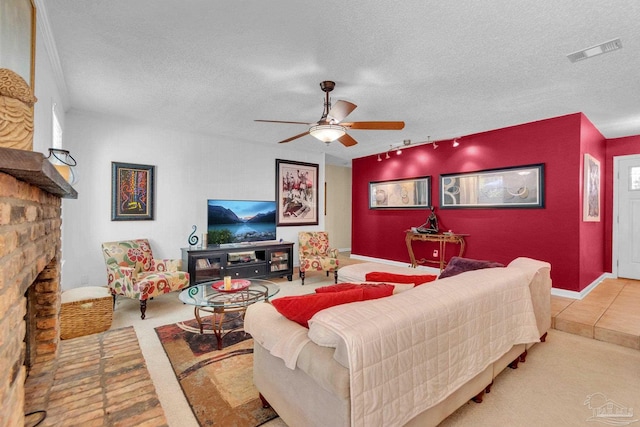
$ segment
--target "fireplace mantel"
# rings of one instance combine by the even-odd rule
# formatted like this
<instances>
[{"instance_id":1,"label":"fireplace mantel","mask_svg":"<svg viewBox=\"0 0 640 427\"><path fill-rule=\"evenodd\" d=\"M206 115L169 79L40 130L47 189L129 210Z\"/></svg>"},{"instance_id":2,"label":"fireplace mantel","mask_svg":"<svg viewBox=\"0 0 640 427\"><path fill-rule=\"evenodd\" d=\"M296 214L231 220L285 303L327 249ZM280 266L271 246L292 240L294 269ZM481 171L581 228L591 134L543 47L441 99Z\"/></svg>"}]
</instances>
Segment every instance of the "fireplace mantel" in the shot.
<instances>
[{"instance_id":1,"label":"fireplace mantel","mask_svg":"<svg viewBox=\"0 0 640 427\"><path fill-rule=\"evenodd\" d=\"M0 147L0 172L3 172L29 184L33 185L53 195L63 198L77 199L78 195L76 191L62 176L43 154L39 152L5 148Z\"/></svg>"}]
</instances>

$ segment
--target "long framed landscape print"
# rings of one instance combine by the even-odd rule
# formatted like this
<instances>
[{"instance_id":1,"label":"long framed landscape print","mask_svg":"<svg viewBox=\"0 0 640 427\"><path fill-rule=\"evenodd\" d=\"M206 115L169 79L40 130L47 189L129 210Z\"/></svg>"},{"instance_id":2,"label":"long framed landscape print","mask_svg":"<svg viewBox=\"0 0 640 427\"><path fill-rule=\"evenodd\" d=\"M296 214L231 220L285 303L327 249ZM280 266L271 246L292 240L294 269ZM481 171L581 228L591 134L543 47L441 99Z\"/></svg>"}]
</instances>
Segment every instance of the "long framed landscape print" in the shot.
<instances>
[{"instance_id":1,"label":"long framed landscape print","mask_svg":"<svg viewBox=\"0 0 640 427\"><path fill-rule=\"evenodd\" d=\"M276 196L277 226L317 225L319 212L318 197L318 164L307 163L276 159Z\"/></svg>"},{"instance_id":2,"label":"long framed landscape print","mask_svg":"<svg viewBox=\"0 0 640 427\"><path fill-rule=\"evenodd\" d=\"M529 165L452 174L440 174L440 209L481 208L544 208L544 164Z\"/></svg>"},{"instance_id":3,"label":"long framed landscape print","mask_svg":"<svg viewBox=\"0 0 640 427\"><path fill-rule=\"evenodd\" d=\"M423 177L395 180L369 182L369 209L405 209L428 208L431 204L430 194L431 184L431 176L423 176Z\"/></svg>"},{"instance_id":4,"label":"long framed landscape print","mask_svg":"<svg viewBox=\"0 0 640 427\"><path fill-rule=\"evenodd\" d=\"M154 166L137 164L112 162L112 221L135 220L154 220Z\"/></svg>"}]
</instances>

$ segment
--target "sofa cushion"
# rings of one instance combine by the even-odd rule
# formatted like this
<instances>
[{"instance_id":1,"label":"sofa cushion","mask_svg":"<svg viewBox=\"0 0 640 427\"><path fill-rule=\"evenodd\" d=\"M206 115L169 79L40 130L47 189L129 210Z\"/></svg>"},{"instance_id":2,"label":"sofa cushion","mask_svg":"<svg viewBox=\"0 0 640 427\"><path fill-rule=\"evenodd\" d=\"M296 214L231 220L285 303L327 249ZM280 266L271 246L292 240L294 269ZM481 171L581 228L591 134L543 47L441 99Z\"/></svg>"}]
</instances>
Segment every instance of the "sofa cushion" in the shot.
<instances>
[{"instance_id":1,"label":"sofa cushion","mask_svg":"<svg viewBox=\"0 0 640 427\"><path fill-rule=\"evenodd\" d=\"M504 267L504 265L500 263L491 261L480 260L458 257L452 257L447 266L441 273L438 278L441 279L454 276L463 272L487 268Z\"/></svg>"},{"instance_id":2,"label":"sofa cushion","mask_svg":"<svg viewBox=\"0 0 640 427\"><path fill-rule=\"evenodd\" d=\"M430 274L422 275L408 275L384 272L370 272L366 274L365 279L367 281L378 282L413 283L415 286L435 280L438 276Z\"/></svg>"},{"instance_id":3,"label":"sofa cushion","mask_svg":"<svg viewBox=\"0 0 640 427\"><path fill-rule=\"evenodd\" d=\"M278 312L287 318L307 328L309 319L318 312L324 309L337 305L364 300L364 289L356 289L352 289L339 292L317 293L298 296L289 296L273 299L271 302Z\"/></svg>"},{"instance_id":4,"label":"sofa cushion","mask_svg":"<svg viewBox=\"0 0 640 427\"><path fill-rule=\"evenodd\" d=\"M394 287L392 284L380 283L342 283L338 284L316 288L315 293L325 293L340 292L355 289L363 289L364 295L364 300L380 298L392 295L394 291Z\"/></svg>"}]
</instances>

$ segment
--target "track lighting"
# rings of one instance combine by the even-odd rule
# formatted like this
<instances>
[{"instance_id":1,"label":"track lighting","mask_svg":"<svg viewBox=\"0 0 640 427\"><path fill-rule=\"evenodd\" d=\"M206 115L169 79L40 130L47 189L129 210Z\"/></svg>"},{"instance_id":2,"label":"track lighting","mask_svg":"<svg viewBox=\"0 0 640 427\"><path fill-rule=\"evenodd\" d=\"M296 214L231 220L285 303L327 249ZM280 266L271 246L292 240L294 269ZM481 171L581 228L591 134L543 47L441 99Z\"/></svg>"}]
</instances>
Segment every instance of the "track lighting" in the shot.
<instances>
[{"instance_id":1,"label":"track lighting","mask_svg":"<svg viewBox=\"0 0 640 427\"><path fill-rule=\"evenodd\" d=\"M452 145L454 148L459 146L460 144L457 138L456 137L453 141Z\"/></svg>"},{"instance_id":2,"label":"track lighting","mask_svg":"<svg viewBox=\"0 0 640 427\"><path fill-rule=\"evenodd\" d=\"M382 161L381 156L380 158L380 154L377 155L377 160L378 162Z\"/></svg>"},{"instance_id":3,"label":"track lighting","mask_svg":"<svg viewBox=\"0 0 640 427\"><path fill-rule=\"evenodd\" d=\"M389 159L390 158L389 153L388 151L386 154L386 155L385 159Z\"/></svg>"}]
</instances>

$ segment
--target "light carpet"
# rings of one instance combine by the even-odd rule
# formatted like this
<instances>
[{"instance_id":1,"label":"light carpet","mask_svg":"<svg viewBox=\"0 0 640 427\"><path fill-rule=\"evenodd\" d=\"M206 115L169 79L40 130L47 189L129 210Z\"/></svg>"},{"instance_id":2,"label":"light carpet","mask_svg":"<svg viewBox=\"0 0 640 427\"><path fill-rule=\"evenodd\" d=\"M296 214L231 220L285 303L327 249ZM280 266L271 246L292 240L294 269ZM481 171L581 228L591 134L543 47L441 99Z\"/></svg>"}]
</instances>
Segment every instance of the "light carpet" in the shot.
<instances>
[{"instance_id":1,"label":"light carpet","mask_svg":"<svg viewBox=\"0 0 640 427\"><path fill-rule=\"evenodd\" d=\"M618 421L633 421L640 418L640 351L635 350L554 330L551 330L546 343L538 344L531 349L526 361L515 370L507 369L498 376L492 389L481 404L470 403L465 405L443 422L441 426L506 426L523 427L549 425L576 426L591 426L603 424L611 419L592 416L603 398L611 406L621 410L635 408L636 415ZM194 427L198 426L155 331L156 327L193 318L193 307L181 304L175 293L161 296L148 303L147 319L141 321L138 301L119 298L112 327L134 326L153 381L170 426L181 427ZM292 295L312 292L317 287L333 283L321 274L309 275L302 287L299 280L280 282L282 290L279 296ZM286 426L278 417L264 425L268 427Z\"/></svg>"}]
</instances>

